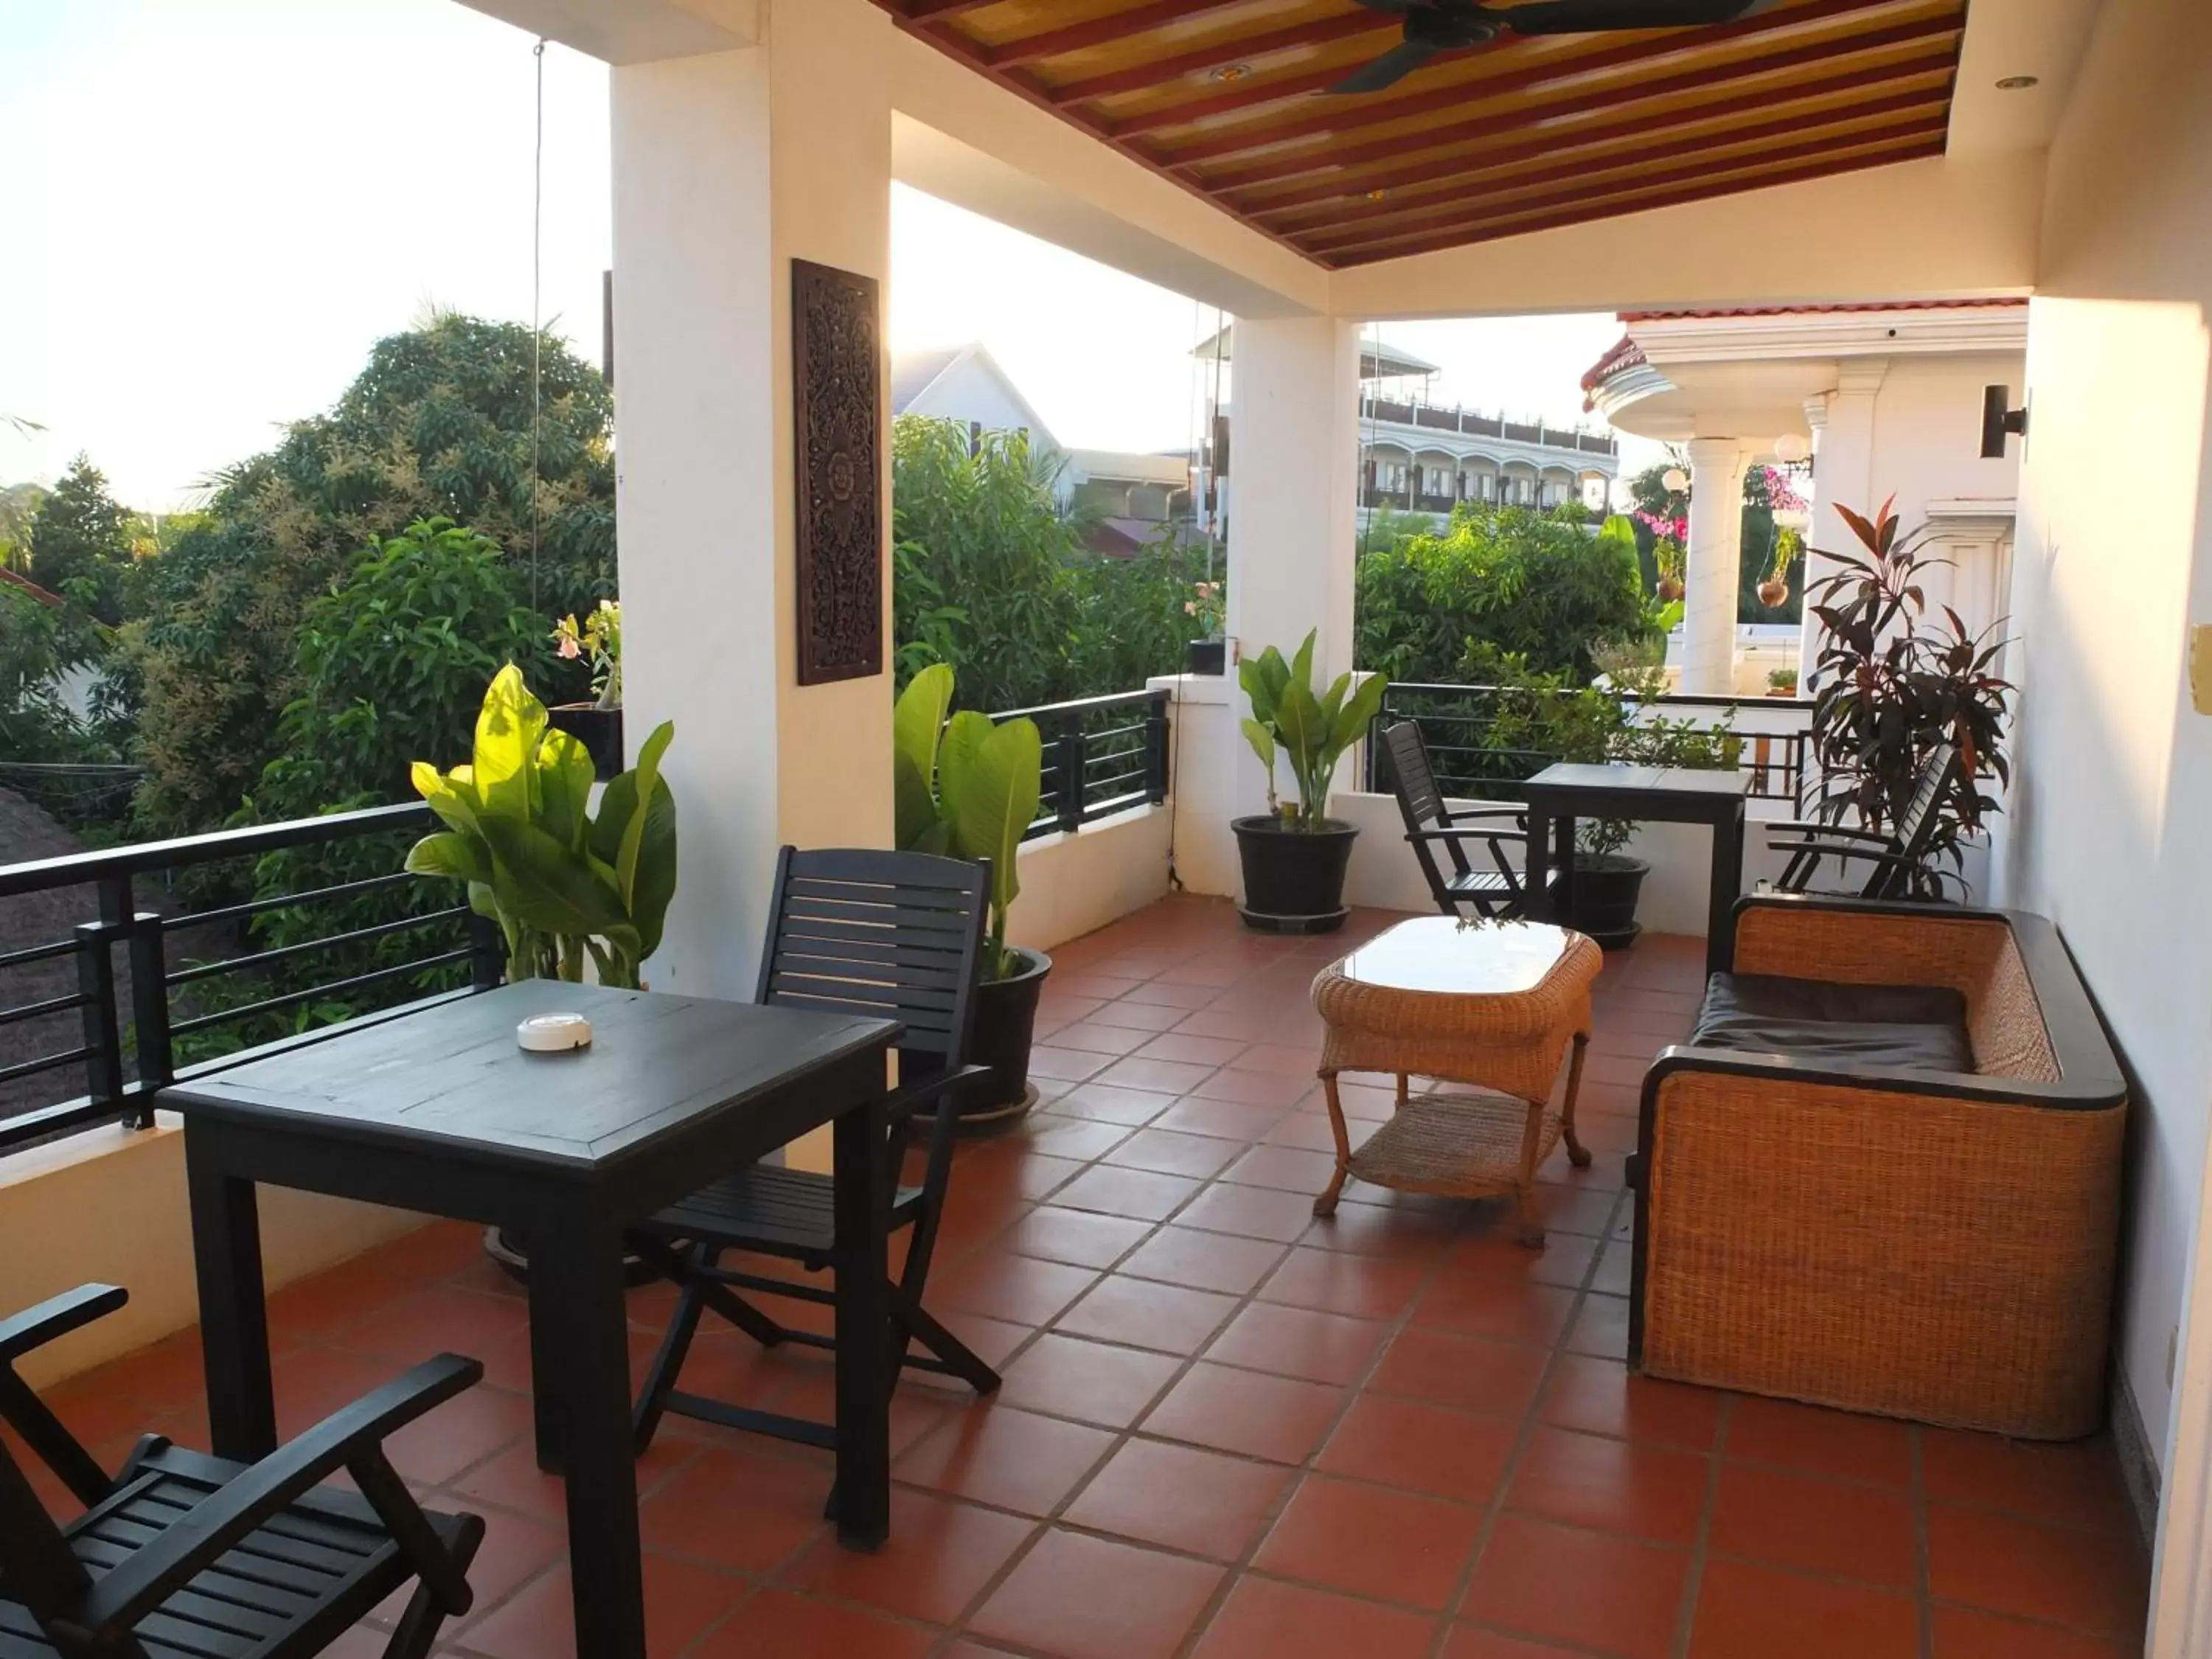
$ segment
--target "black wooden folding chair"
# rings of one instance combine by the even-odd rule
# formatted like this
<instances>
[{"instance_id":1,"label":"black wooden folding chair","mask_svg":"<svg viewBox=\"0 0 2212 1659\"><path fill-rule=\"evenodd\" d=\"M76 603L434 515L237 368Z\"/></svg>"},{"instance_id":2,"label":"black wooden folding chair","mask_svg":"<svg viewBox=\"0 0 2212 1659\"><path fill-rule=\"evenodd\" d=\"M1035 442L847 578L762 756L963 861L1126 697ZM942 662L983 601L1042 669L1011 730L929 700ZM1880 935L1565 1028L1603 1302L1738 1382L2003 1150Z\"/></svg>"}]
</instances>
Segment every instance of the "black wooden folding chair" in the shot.
<instances>
[{"instance_id":1,"label":"black wooden folding chair","mask_svg":"<svg viewBox=\"0 0 2212 1659\"><path fill-rule=\"evenodd\" d=\"M854 849L781 850L756 999L763 1002L901 1019L899 1088L888 1104L889 1230L910 1230L903 1268L888 1291L901 1364L959 1377L983 1394L999 1387L999 1375L925 1310L922 1301L957 1140L956 1090L987 1071L966 1061L991 884L989 865L915 853ZM758 1164L714 1182L658 1216L634 1238L638 1252L683 1289L635 1411L636 1446L648 1447L665 1411L823 1446L835 1444L831 1425L735 1406L679 1389L680 1372L704 1311L712 1310L766 1346L789 1342L833 1349L830 1338L784 1325L737 1294L738 1289L819 1304L835 1303L834 1290L720 1265L729 1251L777 1257L816 1273L831 1266L835 1240L830 1176ZM897 1185L920 1120L932 1119L920 1186Z\"/></svg>"},{"instance_id":2,"label":"black wooden folding chair","mask_svg":"<svg viewBox=\"0 0 2212 1659\"><path fill-rule=\"evenodd\" d=\"M1442 914L1459 917L1467 905L1485 920L1521 915L1526 904L1522 879L1506 848L1526 844L1525 815L1520 808L1507 806L1449 810L1436 779L1425 737L1418 725L1409 720L1392 724L1383 734L1395 791L1412 847ZM1480 869L1465 849L1470 841L1487 847L1492 867ZM1448 874L1437 856L1440 848L1453 866Z\"/></svg>"},{"instance_id":3,"label":"black wooden folding chair","mask_svg":"<svg viewBox=\"0 0 2212 1659\"><path fill-rule=\"evenodd\" d=\"M0 1323L0 1419L4 1419L88 1508L64 1526L50 1516L21 1466L0 1443L0 1656L6 1659L304 1659L324 1651L398 1588L420 1580L386 1647L386 1659L424 1659L447 1617L465 1613L472 1603L466 1574L484 1532L479 1516L423 1511L381 1450L387 1437L480 1380L478 1362L444 1354L368 1395L254 1464L189 1452L155 1435L143 1439L112 1480L14 1371L21 1356L125 1304L123 1289L88 1285ZM320 1485L342 1471L353 1478L355 1492Z\"/></svg>"},{"instance_id":4,"label":"black wooden folding chair","mask_svg":"<svg viewBox=\"0 0 2212 1659\"><path fill-rule=\"evenodd\" d=\"M1854 860L1872 866L1855 896L1870 899L1911 898L1914 873L1918 870L1938 823L1937 810L1952 780L1958 757L1955 744L1945 740L1930 750L1916 779L1914 793L1892 832L1872 831L1809 820L1778 822L1767 825L1769 850L1788 854L1788 862L1773 890L1796 892L1816 890L1812 885L1822 858L1834 859L1840 866Z\"/></svg>"}]
</instances>

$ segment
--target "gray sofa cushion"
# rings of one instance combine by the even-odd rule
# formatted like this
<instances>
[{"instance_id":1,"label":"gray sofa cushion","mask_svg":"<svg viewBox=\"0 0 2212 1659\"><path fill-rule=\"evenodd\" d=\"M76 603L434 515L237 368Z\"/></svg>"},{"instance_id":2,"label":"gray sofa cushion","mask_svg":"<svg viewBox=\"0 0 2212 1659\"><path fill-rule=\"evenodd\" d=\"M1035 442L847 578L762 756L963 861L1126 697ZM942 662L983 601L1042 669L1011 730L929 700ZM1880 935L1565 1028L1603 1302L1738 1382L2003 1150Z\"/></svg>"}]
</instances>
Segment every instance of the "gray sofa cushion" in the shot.
<instances>
[{"instance_id":1,"label":"gray sofa cushion","mask_svg":"<svg viewBox=\"0 0 2212 1659\"><path fill-rule=\"evenodd\" d=\"M1703 1047L1789 1055L1815 1063L1894 1069L1972 1073L1974 1066L1963 994L1950 988L1845 985L1777 976L1713 974L1692 1042Z\"/></svg>"}]
</instances>

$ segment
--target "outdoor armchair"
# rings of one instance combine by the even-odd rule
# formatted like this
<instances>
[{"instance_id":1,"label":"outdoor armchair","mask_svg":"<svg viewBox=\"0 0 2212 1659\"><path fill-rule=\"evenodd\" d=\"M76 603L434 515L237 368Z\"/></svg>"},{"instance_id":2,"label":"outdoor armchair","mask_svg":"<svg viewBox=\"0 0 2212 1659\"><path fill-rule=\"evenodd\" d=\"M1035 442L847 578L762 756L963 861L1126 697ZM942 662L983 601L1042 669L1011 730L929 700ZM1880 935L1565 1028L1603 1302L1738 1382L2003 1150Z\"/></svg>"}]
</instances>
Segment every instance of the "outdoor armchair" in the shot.
<instances>
[{"instance_id":1,"label":"outdoor armchair","mask_svg":"<svg viewBox=\"0 0 2212 1659\"><path fill-rule=\"evenodd\" d=\"M381 1449L386 1438L481 1379L478 1362L444 1354L372 1393L251 1465L189 1451L155 1435L143 1438L112 1480L19 1379L13 1366L21 1356L125 1304L125 1291L95 1284L65 1294L0 1324L0 1414L88 1508L64 1526L51 1517L21 1467L0 1443L0 1655L23 1659L302 1659L324 1651L393 1592L414 1580L417 1587L386 1645L386 1659L424 1659L446 1618L467 1613L472 1595L465 1576L483 1534L479 1516L422 1510ZM323 1485L344 1473L356 1491Z\"/></svg>"},{"instance_id":2,"label":"outdoor armchair","mask_svg":"<svg viewBox=\"0 0 2212 1659\"><path fill-rule=\"evenodd\" d=\"M1525 814L1515 806L1448 809L1436 779L1425 738L1418 724L1406 720L1391 725L1382 735L1394 788L1410 844L1442 914L1461 917L1467 905L1483 919L1513 918L1523 913L1526 899L1522 876L1507 848L1527 844ZM1478 844L1487 855L1487 868L1468 855L1469 844Z\"/></svg>"},{"instance_id":3,"label":"outdoor armchair","mask_svg":"<svg viewBox=\"0 0 2212 1659\"><path fill-rule=\"evenodd\" d=\"M1931 750L1917 778L1914 793L1893 832L1874 831L1817 821L1791 820L1767 823L1769 849L1786 854L1789 861L1774 890L1790 894L1811 890L1822 859L1832 859L1841 866L1855 862L1869 866L1857 894L1865 898L1903 898L1911 895L1913 874L1919 867L1938 822L1937 811L1957 762L1956 746L1946 741Z\"/></svg>"},{"instance_id":4,"label":"outdoor armchair","mask_svg":"<svg viewBox=\"0 0 2212 1659\"><path fill-rule=\"evenodd\" d=\"M2050 921L2019 912L1780 895L1746 897L1735 908L1734 975L1715 975L1697 1041L1661 1050L1643 1081L1638 1152L1629 1172L1636 1199L1629 1358L1649 1375L2029 1438L2075 1438L2102 1423L2109 1318L2118 1239L2126 1083L2083 986ZM1896 1059L1899 1036L1927 1036L1929 1000L1948 1002L1962 1070L1928 1055Z\"/></svg>"}]
</instances>

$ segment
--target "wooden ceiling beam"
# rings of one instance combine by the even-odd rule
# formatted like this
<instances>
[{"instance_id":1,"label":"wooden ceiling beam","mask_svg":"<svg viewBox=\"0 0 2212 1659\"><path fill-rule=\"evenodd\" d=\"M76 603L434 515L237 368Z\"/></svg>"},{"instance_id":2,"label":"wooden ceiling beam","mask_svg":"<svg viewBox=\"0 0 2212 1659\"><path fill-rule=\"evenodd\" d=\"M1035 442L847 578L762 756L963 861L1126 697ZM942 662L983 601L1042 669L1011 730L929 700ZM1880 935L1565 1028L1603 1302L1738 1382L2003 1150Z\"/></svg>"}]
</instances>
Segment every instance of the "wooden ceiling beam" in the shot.
<instances>
[{"instance_id":1,"label":"wooden ceiling beam","mask_svg":"<svg viewBox=\"0 0 2212 1659\"><path fill-rule=\"evenodd\" d=\"M1945 148L1941 136L1905 150L1840 158L1835 157L1767 173L1717 179L1708 177L1691 185L1609 203L1584 198L1571 202L1557 210L1523 219L1480 221L1404 246L1339 251L1320 260L1334 269L1425 253L1780 185L1940 155Z\"/></svg>"},{"instance_id":2,"label":"wooden ceiling beam","mask_svg":"<svg viewBox=\"0 0 2212 1659\"><path fill-rule=\"evenodd\" d=\"M1202 186L1211 191L1419 150L1468 136L1470 129L1499 130L1501 123L1522 128L1586 111L1618 107L1620 104L1719 87L1738 89L1740 83L1810 64L1826 64L1881 50L1955 38L1960 25L1956 14L1947 14L1861 32L1836 40L1808 43L1743 58L1692 65L1670 75L1640 79L1628 88L1609 82L1529 106L1411 133L1396 134L1334 152L1316 149L1290 157L1272 156L1241 167L1198 174ZM1162 166L1184 170L1207 161L1280 142L1291 134L1279 127L1272 137L1254 131L1200 143L1165 155L1144 148ZM1519 75L1515 90L1529 90L1580 78L1565 73ZM1476 102L1462 88L1444 108Z\"/></svg>"},{"instance_id":3,"label":"wooden ceiling beam","mask_svg":"<svg viewBox=\"0 0 2212 1659\"><path fill-rule=\"evenodd\" d=\"M1540 63L1494 76L1458 79L1424 94L1399 90L1331 100L1331 108L1302 122L1256 124L1236 140L1238 149L1313 131L1340 130L1401 118L1516 88L1530 79L1548 82L1567 74L1586 74L1632 64L1648 66L1663 58L1872 10L1898 8L1910 0L1810 0L1808 4L1770 11L1729 23L1669 31L1637 31L1632 38L1589 51L1547 52ZM1355 65L1343 65L1172 104L1126 116L1112 124L1118 136L1133 137L1261 107L1314 93L1342 80ZM1503 33L1482 46L1449 54L1443 64L1462 67L1498 55L1511 60L1526 55L1529 40Z\"/></svg>"},{"instance_id":4,"label":"wooden ceiling beam","mask_svg":"<svg viewBox=\"0 0 2212 1659\"><path fill-rule=\"evenodd\" d=\"M1489 221L1524 210L1540 210L1576 200L1589 200L1695 181L1698 179L1851 153L1864 149L1943 137L1947 112L1939 108L1856 133L1825 130L1791 143L1730 159L1716 159L1713 153L1723 145L1671 153L1678 163L1607 183L1604 173L1620 170L1543 169L1507 177L1498 191L1478 204L1466 201L1432 205L1423 210L1403 214L1388 226L1371 220L1321 227L1309 234L1291 233L1302 246L1323 258L1352 248L1379 246L1474 221ZM1570 179L1571 186L1522 200L1523 191Z\"/></svg>"},{"instance_id":5,"label":"wooden ceiling beam","mask_svg":"<svg viewBox=\"0 0 2212 1659\"><path fill-rule=\"evenodd\" d=\"M1119 12L983 47L983 59L994 70L1114 43L1168 25L1188 21L1214 13L1251 5L1253 0L1154 0Z\"/></svg>"},{"instance_id":6,"label":"wooden ceiling beam","mask_svg":"<svg viewBox=\"0 0 2212 1659\"><path fill-rule=\"evenodd\" d=\"M1401 21L1386 13L1362 10L1316 19L1256 35L1227 38L1209 46L1053 87L1050 93L1055 103L1063 105L1152 88L1168 81L1291 49L1397 29Z\"/></svg>"},{"instance_id":7,"label":"wooden ceiling beam","mask_svg":"<svg viewBox=\"0 0 2212 1659\"><path fill-rule=\"evenodd\" d=\"M1528 137L1516 143L1435 156L1400 167L1344 175L1264 199L1230 191L1218 198L1232 210L1257 222L1280 224L1286 216L1303 216L1359 206L1368 191L1380 189L1395 193L1526 160L1576 155L1610 144L1653 137L1653 113L1633 105L1613 118ZM1752 114L1760 115L1849 92L1881 92L1907 82L1932 80L1932 85L1890 92L1869 103L1854 103L1832 111L1772 114L1771 118L1725 130L1731 139L1788 135L1808 122L1882 112L1925 102L1946 103L1954 60L1948 52L1792 85L1779 94L1763 89L1666 112L1673 129ZM1484 123L1489 133L1526 132L1525 122Z\"/></svg>"}]
</instances>

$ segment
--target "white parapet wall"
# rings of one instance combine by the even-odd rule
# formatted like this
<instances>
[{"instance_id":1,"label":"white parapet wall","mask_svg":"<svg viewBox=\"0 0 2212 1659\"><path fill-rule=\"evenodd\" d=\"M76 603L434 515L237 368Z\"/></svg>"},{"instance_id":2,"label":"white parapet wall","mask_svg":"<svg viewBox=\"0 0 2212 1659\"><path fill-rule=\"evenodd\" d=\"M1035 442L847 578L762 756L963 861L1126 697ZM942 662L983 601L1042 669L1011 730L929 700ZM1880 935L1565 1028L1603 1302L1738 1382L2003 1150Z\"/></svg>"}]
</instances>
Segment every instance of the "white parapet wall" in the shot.
<instances>
[{"instance_id":1,"label":"white parapet wall","mask_svg":"<svg viewBox=\"0 0 2212 1659\"><path fill-rule=\"evenodd\" d=\"M0 1313L14 1313L86 1282L101 1282L124 1286L131 1297L126 1308L26 1358L21 1371L34 1387L44 1387L189 1327L198 1319L181 1128L166 1117L157 1127L145 1131L114 1127L90 1131L0 1159ZM422 1215L279 1188L263 1188L260 1211L264 1273L272 1291L423 1225Z\"/></svg>"},{"instance_id":2,"label":"white parapet wall","mask_svg":"<svg viewBox=\"0 0 2212 1659\"><path fill-rule=\"evenodd\" d=\"M1047 951L1165 896L1169 890L1169 860L1174 820L1169 806L1147 805L1083 826L1079 830L1048 836L1024 843L1018 852L1019 896L1008 917L1011 944Z\"/></svg>"}]
</instances>

